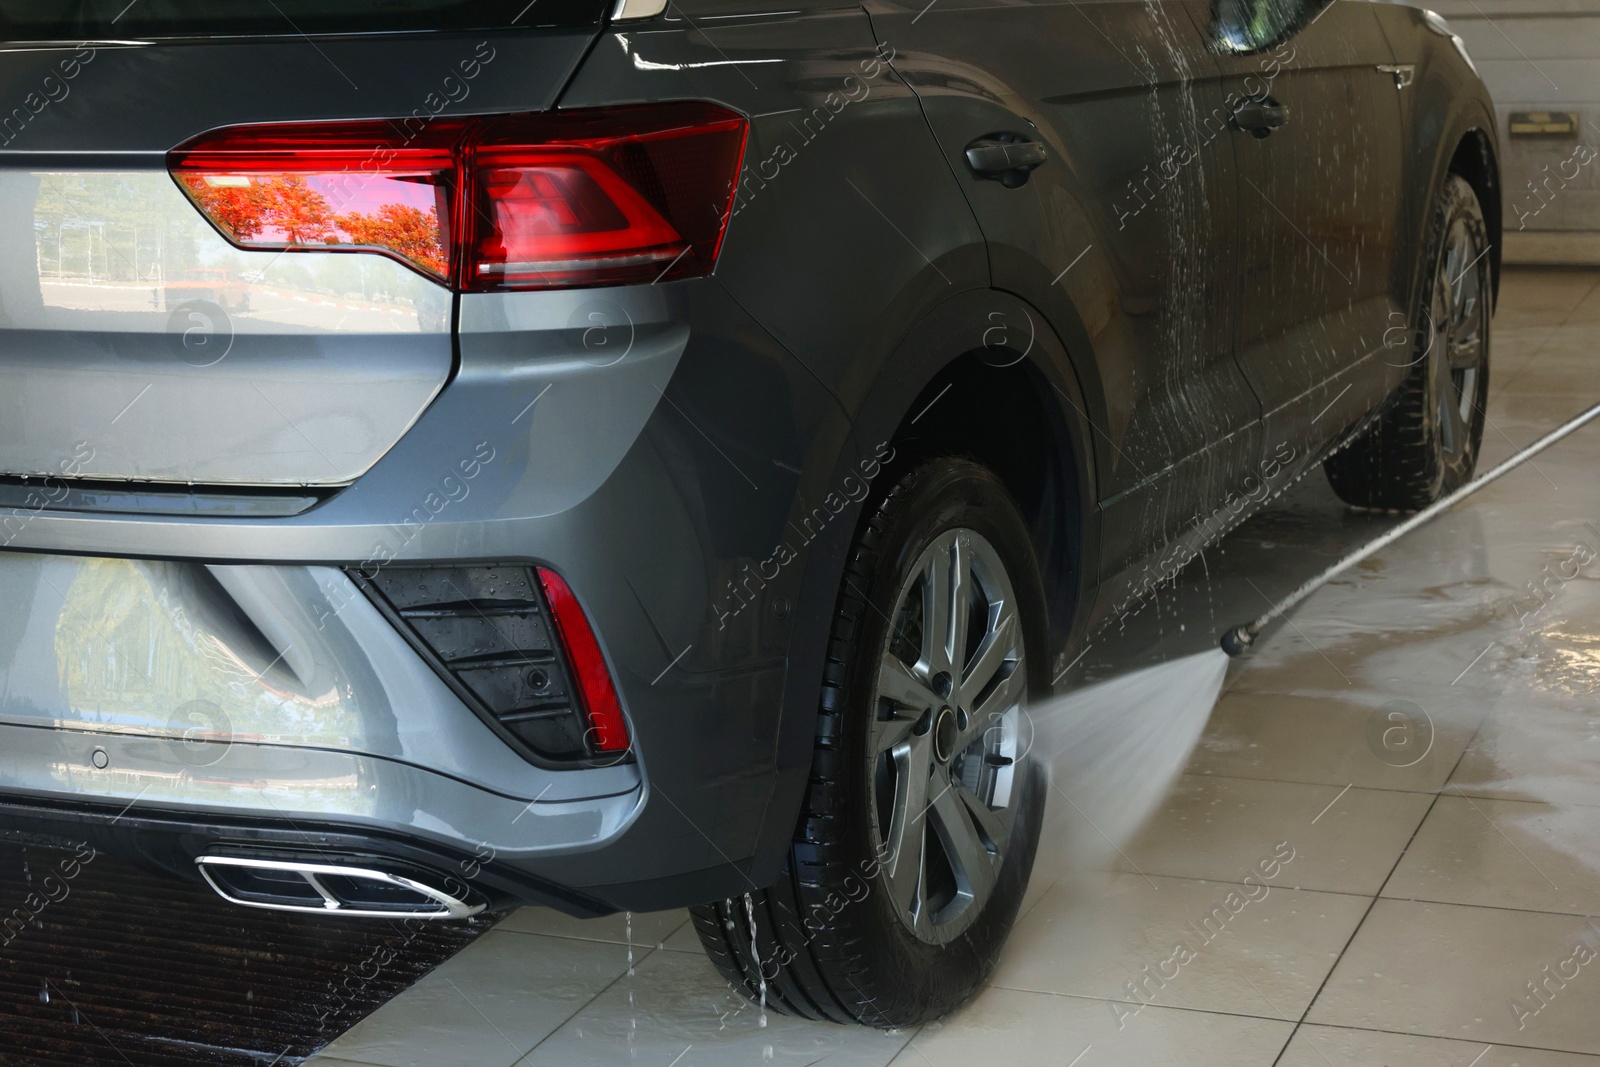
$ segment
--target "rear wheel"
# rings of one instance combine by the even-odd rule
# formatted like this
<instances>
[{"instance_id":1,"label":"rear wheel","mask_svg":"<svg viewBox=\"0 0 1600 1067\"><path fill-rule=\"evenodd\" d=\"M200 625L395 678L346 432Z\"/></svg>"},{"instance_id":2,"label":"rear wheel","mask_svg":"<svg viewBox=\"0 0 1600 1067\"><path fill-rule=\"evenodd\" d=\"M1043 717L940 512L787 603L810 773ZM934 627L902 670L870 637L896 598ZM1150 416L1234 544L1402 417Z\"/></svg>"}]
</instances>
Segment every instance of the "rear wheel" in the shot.
<instances>
[{"instance_id":1,"label":"rear wheel","mask_svg":"<svg viewBox=\"0 0 1600 1067\"><path fill-rule=\"evenodd\" d=\"M1031 869L1042 815L1042 777L1024 760L1030 636L1042 633L1042 593L1025 526L1002 485L987 469L967 461L943 459L930 462L901 480L875 509L854 545L836 610L820 706L811 779L782 880L771 889L693 909L695 926L708 953L731 983L776 1011L811 1018L888 1027L916 1025L962 1004L988 976L1013 922Z\"/></svg>"},{"instance_id":2,"label":"rear wheel","mask_svg":"<svg viewBox=\"0 0 1600 1067\"><path fill-rule=\"evenodd\" d=\"M1434 204L1428 232L1429 266L1413 321L1413 346L1396 350L1410 353L1411 371L1392 407L1362 436L1328 460L1324 466L1332 488L1345 502L1359 506L1415 510L1426 506L1472 479L1483 431L1488 379L1492 280L1487 229L1477 197L1465 179L1450 174Z\"/></svg>"}]
</instances>

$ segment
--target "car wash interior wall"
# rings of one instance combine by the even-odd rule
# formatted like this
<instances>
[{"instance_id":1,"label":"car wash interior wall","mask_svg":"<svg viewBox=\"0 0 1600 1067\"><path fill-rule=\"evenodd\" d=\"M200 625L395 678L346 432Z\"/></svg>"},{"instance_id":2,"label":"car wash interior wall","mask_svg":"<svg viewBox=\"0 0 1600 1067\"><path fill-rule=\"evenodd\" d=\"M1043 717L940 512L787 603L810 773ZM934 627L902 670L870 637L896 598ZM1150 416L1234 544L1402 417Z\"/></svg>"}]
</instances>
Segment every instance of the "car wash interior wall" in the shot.
<instances>
[{"instance_id":1,"label":"car wash interior wall","mask_svg":"<svg viewBox=\"0 0 1600 1067\"><path fill-rule=\"evenodd\" d=\"M1505 259L1510 262L1556 265L1600 265L1600 57L1600 0L1433 0L1428 4L1445 16L1464 41L1494 97L1498 113L1504 170Z\"/></svg>"}]
</instances>

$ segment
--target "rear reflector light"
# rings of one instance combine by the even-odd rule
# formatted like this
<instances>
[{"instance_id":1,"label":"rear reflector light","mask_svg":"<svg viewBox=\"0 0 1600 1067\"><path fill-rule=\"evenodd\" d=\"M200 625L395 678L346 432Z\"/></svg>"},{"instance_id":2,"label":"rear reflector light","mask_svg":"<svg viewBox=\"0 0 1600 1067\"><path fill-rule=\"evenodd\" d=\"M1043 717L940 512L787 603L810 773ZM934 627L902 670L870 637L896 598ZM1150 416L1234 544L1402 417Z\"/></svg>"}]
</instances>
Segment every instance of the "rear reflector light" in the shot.
<instances>
[{"instance_id":1,"label":"rear reflector light","mask_svg":"<svg viewBox=\"0 0 1600 1067\"><path fill-rule=\"evenodd\" d=\"M630 758L627 724L593 631L568 586L559 577L530 563L427 566L347 567L345 571L462 702L510 746L537 764L560 767L612 765Z\"/></svg>"},{"instance_id":2,"label":"rear reflector light","mask_svg":"<svg viewBox=\"0 0 1600 1067\"><path fill-rule=\"evenodd\" d=\"M567 583L556 572L540 567L537 573L561 641L566 651L589 724L589 742L598 752L623 752L630 747L629 736L616 691L597 641L585 614Z\"/></svg>"},{"instance_id":3,"label":"rear reflector light","mask_svg":"<svg viewBox=\"0 0 1600 1067\"><path fill-rule=\"evenodd\" d=\"M748 121L719 105L691 102L465 119L440 119L416 130L400 120L239 126L209 132L169 152L168 167L183 190L223 236L240 248L384 253L459 291L474 292L647 282L703 275L712 271L721 245L744 152Z\"/></svg>"}]
</instances>

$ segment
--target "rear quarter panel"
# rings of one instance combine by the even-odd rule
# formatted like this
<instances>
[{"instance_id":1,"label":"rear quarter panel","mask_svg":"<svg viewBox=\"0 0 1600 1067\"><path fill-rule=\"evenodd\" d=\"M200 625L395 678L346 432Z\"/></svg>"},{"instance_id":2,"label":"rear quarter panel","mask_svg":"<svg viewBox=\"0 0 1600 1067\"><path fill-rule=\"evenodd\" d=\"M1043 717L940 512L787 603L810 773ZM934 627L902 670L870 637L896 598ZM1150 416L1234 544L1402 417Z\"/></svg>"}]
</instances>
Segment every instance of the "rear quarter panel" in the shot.
<instances>
[{"instance_id":1,"label":"rear quarter panel","mask_svg":"<svg viewBox=\"0 0 1600 1067\"><path fill-rule=\"evenodd\" d=\"M775 555L748 561L752 573L784 559L801 576L792 606L780 725L773 742L777 779L762 826L753 879L763 885L777 876L810 765L825 647L845 558L866 494L861 486L880 472L888 437L904 412L872 421L869 432L851 434L899 344L932 310L961 293L986 288L990 277L982 237L922 116L917 99L892 73L862 9L766 12L757 6L720 3L673 6L664 18L603 34L559 103L564 108L661 99L704 99L724 104L751 116L750 138L715 281L781 345L789 360L781 369L797 396L825 398L840 418L823 426L799 463L755 479L793 489L777 513L752 507L744 519L765 529ZM685 361L669 394L713 435L727 442L759 442L768 416L732 375ZM893 398L902 410L915 397L920 382ZM753 609L728 624L750 626ZM736 604L719 583L714 598Z\"/></svg>"}]
</instances>

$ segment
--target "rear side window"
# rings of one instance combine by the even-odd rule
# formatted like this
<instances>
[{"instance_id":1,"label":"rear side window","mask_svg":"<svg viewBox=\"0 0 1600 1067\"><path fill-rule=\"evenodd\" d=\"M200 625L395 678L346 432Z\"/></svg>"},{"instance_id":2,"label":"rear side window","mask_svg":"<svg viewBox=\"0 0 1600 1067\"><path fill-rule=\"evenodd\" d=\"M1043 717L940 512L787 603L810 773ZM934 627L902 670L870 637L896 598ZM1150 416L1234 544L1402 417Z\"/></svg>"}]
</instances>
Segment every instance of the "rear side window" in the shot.
<instances>
[{"instance_id":1,"label":"rear side window","mask_svg":"<svg viewBox=\"0 0 1600 1067\"><path fill-rule=\"evenodd\" d=\"M479 30L598 25L612 0L272 0L80 0L74 3L51 4L32 0L0 0L0 42L19 42L160 39L223 36L257 36Z\"/></svg>"},{"instance_id":2,"label":"rear side window","mask_svg":"<svg viewBox=\"0 0 1600 1067\"><path fill-rule=\"evenodd\" d=\"M1216 0L1213 6L1214 35L1224 53L1248 54L1275 47L1305 27L1328 6L1331 0Z\"/></svg>"}]
</instances>

